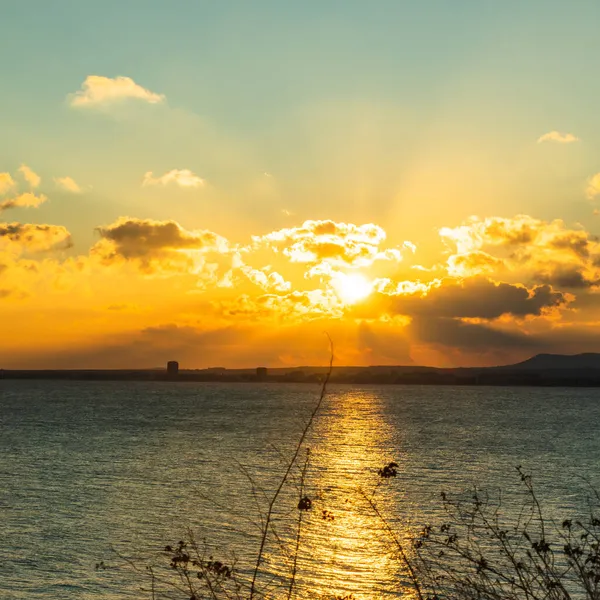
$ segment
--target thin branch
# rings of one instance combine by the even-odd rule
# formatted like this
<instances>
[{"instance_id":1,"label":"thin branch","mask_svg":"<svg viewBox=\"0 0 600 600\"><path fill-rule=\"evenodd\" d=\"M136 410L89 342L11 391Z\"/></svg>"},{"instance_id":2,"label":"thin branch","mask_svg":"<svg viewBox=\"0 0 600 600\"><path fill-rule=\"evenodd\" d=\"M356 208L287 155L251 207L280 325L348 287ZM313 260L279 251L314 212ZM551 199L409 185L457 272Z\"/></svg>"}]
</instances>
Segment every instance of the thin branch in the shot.
<instances>
[{"instance_id":1,"label":"thin branch","mask_svg":"<svg viewBox=\"0 0 600 600\"><path fill-rule=\"evenodd\" d=\"M294 551L292 571L288 593L287 600L291 600L297 572L297 562L299 551L301 536L301 530L304 511L301 509L300 504L304 496L304 487L306 472L308 467L310 454L309 450L307 449L306 459L301 473L299 494L298 519L296 542Z\"/></svg>"},{"instance_id":2,"label":"thin branch","mask_svg":"<svg viewBox=\"0 0 600 600\"><path fill-rule=\"evenodd\" d=\"M334 355L333 351L334 347L330 336L326 334L329 340L330 346L330 354L329 369L323 382L319 399L303 431L297 444L293 455L287 466L283 476L269 504L265 520L265 524L251 583L249 600L253 599L255 593L256 581L262 562L263 554L275 504L281 492L296 461L308 432L320 408L326 393L326 387L331 375L332 371Z\"/></svg>"},{"instance_id":3,"label":"thin branch","mask_svg":"<svg viewBox=\"0 0 600 600\"><path fill-rule=\"evenodd\" d=\"M417 594L419 600L425 600L418 579L417 575L404 549L403 545L396 535L389 523L383 516L371 496L367 495L361 488L359 491L365 500L367 501L371 508L383 524L388 534L398 549L401 557L409 572L410 578Z\"/></svg>"}]
</instances>

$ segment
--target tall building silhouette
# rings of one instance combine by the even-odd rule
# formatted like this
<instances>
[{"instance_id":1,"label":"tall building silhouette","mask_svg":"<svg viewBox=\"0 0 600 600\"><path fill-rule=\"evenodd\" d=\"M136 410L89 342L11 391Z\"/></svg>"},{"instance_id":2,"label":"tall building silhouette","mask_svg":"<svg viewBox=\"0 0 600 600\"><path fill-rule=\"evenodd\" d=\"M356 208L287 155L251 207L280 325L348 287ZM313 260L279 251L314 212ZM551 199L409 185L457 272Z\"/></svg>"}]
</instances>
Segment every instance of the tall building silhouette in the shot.
<instances>
[{"instance_id":1,"label":"tall building silhouette","mask_svg":"<svg viewBox=\"0 0 600 600\"><path fill-rule=\"evenodd\" d=\"M178 377L179 369L179 363L176 361L169 361L167 364L167 377L170 379L175 379Z\"/></svg>"},{"instance_id":2,"label":"tall building silhouette","mask_svg":"<svg viewBox=\"0 0 600 600\"><path fill-rule=\"evenodd\" d=\"M256 370L256 379L260 381L263 381L267 379L268 372L266 367L257 367Z\"/></svg>"}]
</instances>

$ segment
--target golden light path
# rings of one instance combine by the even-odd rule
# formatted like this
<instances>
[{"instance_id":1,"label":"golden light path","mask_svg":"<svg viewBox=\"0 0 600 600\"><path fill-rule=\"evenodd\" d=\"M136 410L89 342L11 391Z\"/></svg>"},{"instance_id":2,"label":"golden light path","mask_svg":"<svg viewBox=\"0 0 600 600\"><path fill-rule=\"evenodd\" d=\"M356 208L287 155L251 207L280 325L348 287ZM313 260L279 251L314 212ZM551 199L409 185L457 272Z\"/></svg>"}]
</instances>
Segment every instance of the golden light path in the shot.
<instances>
[{"instance_id":1,"label":"golden light path","mask_svg":"<svg viewBox=\"0 0 600 600\"><path fill-rule=\"evenodd\" d=\"M338 389L330 391L328 402L319 418L309 444L311 448L311 466L306 483L306 491L315 501L313 509L305 521L299 554L298 585L297 597L324 598L351 598L358 600L411 597L411 589L406 586L396 552L380 520L370 507L362 494L371 495L377 487L375 499L383 514L389 515L395 502L384 485L378 488L378 468L398 457L390 455L390 449L394 447L394 437L389 424L384 420L382 400L375 391Z\"/></svg>"}]
</instances>

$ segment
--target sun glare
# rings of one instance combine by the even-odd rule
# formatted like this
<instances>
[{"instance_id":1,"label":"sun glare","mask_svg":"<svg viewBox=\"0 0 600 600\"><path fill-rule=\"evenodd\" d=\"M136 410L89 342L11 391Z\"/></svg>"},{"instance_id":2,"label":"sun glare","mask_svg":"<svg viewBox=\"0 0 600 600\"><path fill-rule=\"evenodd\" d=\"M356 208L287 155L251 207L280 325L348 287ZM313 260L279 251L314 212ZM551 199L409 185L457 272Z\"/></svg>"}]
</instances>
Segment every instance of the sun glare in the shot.
<instances>
[{"instance_id":1,"label":"sun glare","mask_svg":"<svg viewBox=\"0 0 600 600\"><path fill-rule=\"evenodd\" d=\"M371 294L374 285L362 275L358 274L340 274L334 283L336 290L342 301L346 304L353 304L365 298Z\"/></svg>"}]
</instances>

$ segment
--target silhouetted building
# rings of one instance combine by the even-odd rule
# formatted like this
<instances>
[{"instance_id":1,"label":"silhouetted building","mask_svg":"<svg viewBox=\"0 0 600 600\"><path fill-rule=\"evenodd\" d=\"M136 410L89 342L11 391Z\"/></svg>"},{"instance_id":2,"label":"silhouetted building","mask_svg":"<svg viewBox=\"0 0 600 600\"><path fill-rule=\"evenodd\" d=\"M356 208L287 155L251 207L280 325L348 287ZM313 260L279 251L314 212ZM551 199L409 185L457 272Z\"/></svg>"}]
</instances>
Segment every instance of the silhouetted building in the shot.
<instances>
[{"instance_id":1,"label":"silhouetted building","mask_svg":"<svg viewBox=\"0 0 600 600\"><path fill-rule=\"evenodd\" d=\"M167 374L168 378L170 378L174 379L178 377L179 367L179 363L176 361L169 361L167 364Z\"/></svg>"},{"instance_id":2,"label":"silhouetted building","mask_svg":"<svg viewBox=\"0 0 600 600\"><path fill-rule=\"evenodd\" d=\"M256 372L256 376L257 380L262 381L266 380L267 378L268 372L266 367L257 367Z\"/></svg>"}]
</instances>

